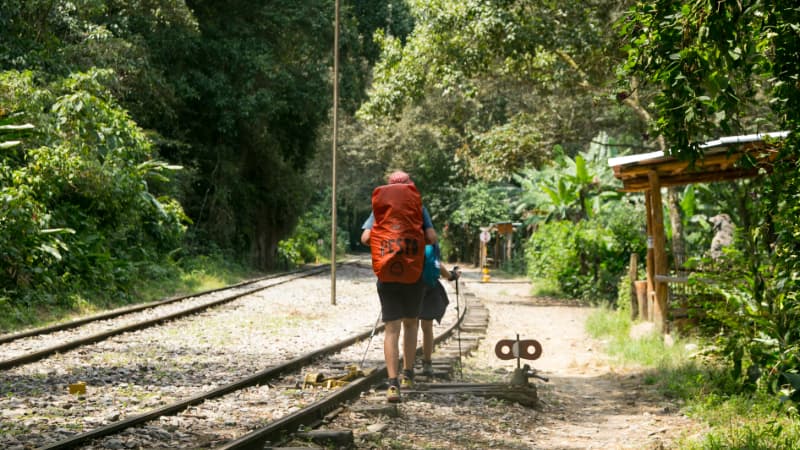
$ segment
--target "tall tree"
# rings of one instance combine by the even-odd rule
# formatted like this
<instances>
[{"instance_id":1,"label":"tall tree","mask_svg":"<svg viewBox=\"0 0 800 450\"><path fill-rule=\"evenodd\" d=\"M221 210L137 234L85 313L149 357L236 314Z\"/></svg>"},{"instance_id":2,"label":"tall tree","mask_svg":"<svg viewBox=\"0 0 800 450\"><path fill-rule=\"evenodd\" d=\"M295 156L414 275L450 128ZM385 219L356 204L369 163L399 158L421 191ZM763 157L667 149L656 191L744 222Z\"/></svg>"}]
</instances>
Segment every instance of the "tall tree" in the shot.
<instances>
[{"instance_id":1,"label":"tall tree","mask_svg":"<svg viewBox=\"0 0 800 450\"><path fill-rule=\"evenodd\" d=\"M249 254L249 259L259 267L266 268L272 265L278 240L290 230L303 208L307 194L301 176L312 153L320 124L326 119L330 103L329 86L329 69L332 29L329 1L308 0L289 4L254 5L248 1L220 2L193 1L188 3L198 23L198 33L182 35L177 42L160 43L158 64L179 69L170 72L169 79L179 97L178 117L181 128L165 130L189 146L171 148L167 154L196 168L200 176L187 196L187 209L202 231L200 237Z\"/></svg>"},{"instance_id":2,"label":"tall tree","mask_svg":"<svg viewBox=\"0 0 800 450\"><path fill-rule=\"evenodd\" d=\"M734 134L775 124L777 118L763 107L771 85L785 76L791 80L793 69L772 73L769 45L778 40L768 25L770 20L778 20L794 8L787 6L770 10L769 4L778 5L782 2L743 1L739 2L721 2L703 0L690 4L674 1L639 2L621 22L621 31L625 36L628 61L623 71L648 86L656 87L657 93L653 101L656 114L656 130L665 137L670 146L668 151L688 157L699 157L698 144L722 134ZM787 27L790 36L798 34Z\"/></svg>"},{"instance_id":3,"label":"tall tree","mask_svg":"<svg viewBox=\"0 0 800 450\"><path fill-rule=\"evenodd\" d=\"M551 148L558 142L574 155L602 128L617 135L621 129L636 129L612 96L614 59L606 50L617 48L610 25L622 10L619 2L594 1L573 8L556 2L509 1L464 1L440 0L411 2L416 21L414 32L404 44L388 36L380 36L384 54L375 71L375 82L370 91L370 101L360 110L360 117L369 120L379 117L397 117L404 107L432 95L447 97L457 107L446 118L462 112L464 144L458 155L469 161L475 175L488 180L509 179L512 173L528 164L539 165L546 159ZM579 88L585 82L597 88L590 90ZM573 63L582 68L574 71Z\"/></svg>"},{"instance_id":4,"label":"tall tree","mask_svg":"<svg viewBox=\"0 0 800 450\"><path fill-rule=\"evenodd\" d=\"M50 80L98 67L112 70L101 80L114 98L147 133L161 156L184 166L177 184L156 186L177 195L192 220L189 244L210 245L232 250L264 268L271 266L276 242L290 230L312 194L305 171L319 144L319 132L329 119L333 20L333 0L305 0L294 2L131 0L30 1L0 0L0 69L34 70L37 79ZM371 35L380 26L402 40L414 24L402 0L345 2L342 17L342 109L352 114L363 99L370 66L378 54Z\"/></svg>"}]
</instances>

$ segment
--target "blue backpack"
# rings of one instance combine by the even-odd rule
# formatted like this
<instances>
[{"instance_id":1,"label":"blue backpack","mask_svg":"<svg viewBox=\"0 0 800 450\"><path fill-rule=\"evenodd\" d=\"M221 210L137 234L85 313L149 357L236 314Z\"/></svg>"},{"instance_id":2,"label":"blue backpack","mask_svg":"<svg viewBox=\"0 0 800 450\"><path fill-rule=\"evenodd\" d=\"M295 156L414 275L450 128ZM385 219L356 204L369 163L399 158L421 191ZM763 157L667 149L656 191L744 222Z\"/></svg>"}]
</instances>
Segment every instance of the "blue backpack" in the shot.
<instances>
[{"instance_id":1,"label":"blue backpack","mask_svg":"<svg viewBox=\"0 0 800 450\"><path fill-rule=\"evenodd\" d=\"M435 286L438 282L440 275L440 263L437 257L436 247L429 244L425 246L425 256L423 270L423 279L425 283L431 286Z\"/></svg>"}]
</instances>

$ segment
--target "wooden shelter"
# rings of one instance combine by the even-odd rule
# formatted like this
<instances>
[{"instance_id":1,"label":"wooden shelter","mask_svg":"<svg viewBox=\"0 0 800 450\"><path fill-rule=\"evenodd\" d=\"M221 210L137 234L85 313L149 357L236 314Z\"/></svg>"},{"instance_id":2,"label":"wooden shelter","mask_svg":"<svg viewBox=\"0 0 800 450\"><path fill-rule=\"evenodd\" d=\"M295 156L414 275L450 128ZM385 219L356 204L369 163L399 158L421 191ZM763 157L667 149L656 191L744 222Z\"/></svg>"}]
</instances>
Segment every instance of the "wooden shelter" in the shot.
<instances>
[{"instance_id":1,"label":"wooden shelter","mask_svg":"<svg viewBox=\"0 0 800 450\"><path fill-rule=\"evenodd\" d=\"M646 260L647 286L646 295L653 308L652 316L657 328L662 332L667 332L667 307L669 274L663 216L661 188L696 183L704 183L753 177L765 170L769 171L772 162L778 154L777 142L788 135L787 131L727 137L705 143L699 146L703 151L701 158L693 162L666 155L662 151L612 158L607 161L613 169L615 177L623 182L622 192L644 192L647 220L647 256ZM743 158L747 159L746 164L740 164Z\"/></svg>"}]
</instances>

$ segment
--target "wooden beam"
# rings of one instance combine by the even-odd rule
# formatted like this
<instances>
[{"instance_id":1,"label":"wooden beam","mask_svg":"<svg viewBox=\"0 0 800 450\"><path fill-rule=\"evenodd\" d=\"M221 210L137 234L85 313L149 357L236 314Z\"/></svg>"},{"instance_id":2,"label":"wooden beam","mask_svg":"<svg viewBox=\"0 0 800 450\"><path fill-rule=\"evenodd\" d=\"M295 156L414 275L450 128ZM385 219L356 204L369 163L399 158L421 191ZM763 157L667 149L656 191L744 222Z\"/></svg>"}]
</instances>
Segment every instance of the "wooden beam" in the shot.
<instances>
[{"instance_id":1,"label":"wooden beam","mask_svg":"<svg viewBox=\"0 0 800 450\"><path fill-rule=\"evenodd\" d=\"M771 163L778 157L778 151L775 147L750 146L744 146L734 153L729 153L718 150L708 154L702 159L695 161L694 166L688 161L671 158L662 158L613 167L614 176L623 182L622 192L635 192L649 189L649 172L654 170L658 173L661 187L668 187L696 183L722 181L753 177L759 174L760 170L771 171ZM737 163L745 156L749 157L751 164L747 167L737 167Z\"/></svg>"},{"instance_id":2,"label":"wooden beam","mask_svg":"<svg viewBox=\"0 0 800 450\"><path fill-rule=\"evenodd\" d=\"M634 177L639 176L645 176L652 170L656 170L661 174L682 172L687 171L695 171L700 172L709 167L729 166L739 160L743 154L735 154L731 155L723 154L718 154L705 157L704 159L695 161L693 165L689 160L671 160L654 162L650 163L646 162L636 165L632 165L628 167L621 168L619 173L623 177L630 176Z\"/></svg>"},{"instance_id":3,"label":"wooden beam","mask_svg":"<svg viewBox=\"0 0 800 450\"><path fill-rule=\"evenodd\" d=\"M652 219L653 256L654 270L655 300L653 319L655 324L656 329L662 333L666 333L668 330L666 321L667 317L667 301L668 287L667 283L660 282L655 279L655 276L668 274L665 233L663 222L663 210L661 194L660 190L661 186L659 176L657 172L654 170L649 173L651 199Z\"/></svg>"},{"instance_id":4,"label":"wooden beam","mask_svg":"<svg viewBox=\"0 0 800 450\"><path fill-rule=\"evenodd\" d=\"M662 187L680 186L693 183L704 183L717 182L756 177L760 174L759 169L735 169L724 172L713 172L698 174L695 173L672 176L660 177ZM645 177L638 177L633 179L623 180L623 188L619 190L622 192L638 192L646 190L650 188L649 178Z\"/></svg>"}]
</instances>

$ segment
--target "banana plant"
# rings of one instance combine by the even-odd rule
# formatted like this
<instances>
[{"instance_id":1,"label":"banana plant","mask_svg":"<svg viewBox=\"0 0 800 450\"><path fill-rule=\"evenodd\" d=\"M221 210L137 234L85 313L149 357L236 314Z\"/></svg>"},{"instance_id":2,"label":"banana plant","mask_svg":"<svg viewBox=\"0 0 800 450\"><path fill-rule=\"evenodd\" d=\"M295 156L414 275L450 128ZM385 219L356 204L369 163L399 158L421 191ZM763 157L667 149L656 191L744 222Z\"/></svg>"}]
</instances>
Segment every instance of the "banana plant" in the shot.
<instances>
[{"instance_id":1,"label":"banana plant","mask_svg":"<svg viewBox=\"0 0 800 450\"><path fill-rule=\"evenodd\" d=\"M615 190L615 182L612 172L607 166L609 154L607 143L608 137L602 132L595 141L591 143L587 151L581 153L572 158L564 156L558 166L545 176L539 186L547 195L550 204L542 205L550 211L546 220L571 220L575 222L593 217L609 200L618 199L620 195Z\"/></svg>"}]
</instances>

